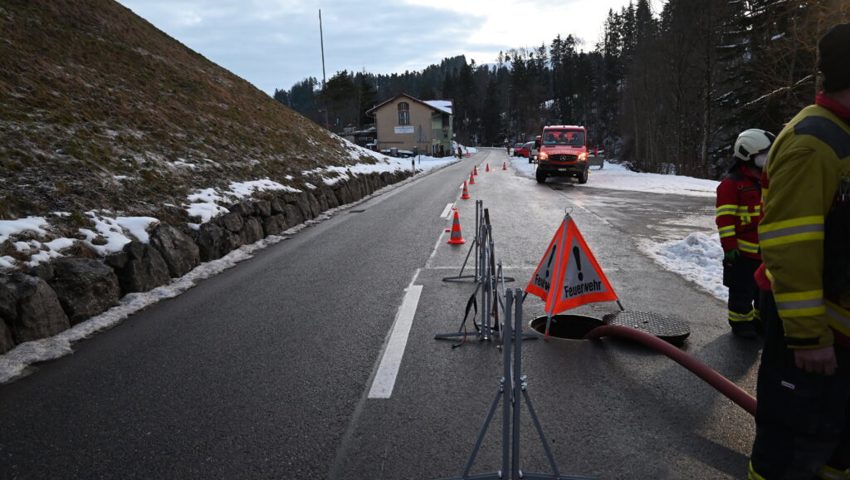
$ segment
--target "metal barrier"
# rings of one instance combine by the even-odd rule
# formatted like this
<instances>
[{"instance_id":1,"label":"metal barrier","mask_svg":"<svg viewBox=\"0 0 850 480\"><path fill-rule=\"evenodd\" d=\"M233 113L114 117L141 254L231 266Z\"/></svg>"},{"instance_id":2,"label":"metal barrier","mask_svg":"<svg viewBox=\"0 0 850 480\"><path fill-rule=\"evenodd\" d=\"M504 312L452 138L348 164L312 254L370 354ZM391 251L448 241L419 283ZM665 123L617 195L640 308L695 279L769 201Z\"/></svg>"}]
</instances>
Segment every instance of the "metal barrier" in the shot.
<instances>
[{"instance_id":1,"label":"metal barrier","mask_svg":"<svg viewBox=\"0 0 850 480\"><path fill-rule=\"evenodd\" d=\"M476 224L475 237L457 277L445 277L442 281L455 282L474 279L475 287L466 305L464 316L456 332L436 333L434 339L451 340L460 339L460 343L454 344L453 348L462 345L472 335L483 341L491 340L499 335L499 307L505 308L501 301L504 295L499 296L499 288L504 293L505 283L515 281L514 278L504 276L501 262L496 263L495 247L488 209L484 208L482 201L476 200ZM472 251L475 251L475 275L462 275ZM468 332L466 323L471 312L474 332ZM478 296L480 294L480 322L475 321L479 317Z\"/></svg>"},{"instance_id":2,"label":"metal barrier","mask_svg":"<svg viewBox=\"0 0 850 480\"><path fill-rule=\"evenodd\" d=\"M583 480L595 478L586 476L562 475L560 472L531 401L528 391L527 377L522 375L523 297L521 288L505 291L505 321L502 328L503 375L499 382L499 389L491 405L462 474L448 480L489 479L498 480L543 479ZM521 467L520 448L521 411L523 402L526 406L538 435L552 473L534 473L524 472ZM486 435L500 402L502 403L502 436L501 440L502 454L501 470L494 472L473 475L471 471Z\"/></svg>"}]
</instances>

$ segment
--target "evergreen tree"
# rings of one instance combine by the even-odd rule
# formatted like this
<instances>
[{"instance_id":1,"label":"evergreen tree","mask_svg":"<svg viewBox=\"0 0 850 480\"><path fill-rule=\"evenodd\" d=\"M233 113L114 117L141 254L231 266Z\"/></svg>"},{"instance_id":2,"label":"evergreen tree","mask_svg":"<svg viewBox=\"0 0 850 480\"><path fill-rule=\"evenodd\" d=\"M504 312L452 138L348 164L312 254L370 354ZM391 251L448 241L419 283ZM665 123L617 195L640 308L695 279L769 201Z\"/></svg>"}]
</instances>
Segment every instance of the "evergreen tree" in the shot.
<instances>
[{"instance_id":1,"label":"evergreen tree","mask_svg":"<svg viewBox=\"0 0 850 480\"><path fill-rule=\"evenodd\" d=\"M377 90L373 85L371 80L365 73L357 75L358 105L358 127L362 128L364 125L374 123L374 119L365 113L377 104Z\"/></svg>"},{"instance_id":2,"label":"evergreen tree","mask_svg":"<svg viewBox=\"0 0 850 480\"><path fill-rule=\"evenodd\" d=\"M833 24L850 21L850 3L845 0L709 0L667 0L659 16L654 16L648 0L635 0L618 11L609 9L602 39L591 52L579 51L580 41L572 35L556 35L548 46L500 51L493 67L481 67L461 56L447 58L422 70L380 75L342 71L330 79L320 100L316 78L306 78L288 90L275 90L274 98L310 118L323 123L321 107L327 104L334 120L360 125L373 121L362 114L375 104L404 92L425 99L441 98L454 101L455 130L461 142L482 141L500 145L506 137L512 142L532 140L546 123L573 123L588 127L590 141L639 169L714 177L721 175L733 140L742 129L757 127L777 132L797 110L811 101L816 88L816 41Z\"/></svg>"},{"instance_id":3,"label":"evergreen tree","mask_svg":"<svg viewBox=\"0 0 850 480\"><path fill-rule=\"evenodd\" d=\"M288 91L275 89L274 93L273 98L284 105L290 106L289 96Z\"/></svg>"},{"instance_id":4,"label":"evergreen tree","mask_svg":"<svg viewBox=\"0 0 850 480\"><path fill-rule=\"evenodd\" d=\"M482 116L483 140L485 144L494 145L500 145L506 135L502 129L501 120L503 109L501 100L498 89L497 81L491 78L487 86L484 103L482 110Z\"/></svg>"}]
</instances>

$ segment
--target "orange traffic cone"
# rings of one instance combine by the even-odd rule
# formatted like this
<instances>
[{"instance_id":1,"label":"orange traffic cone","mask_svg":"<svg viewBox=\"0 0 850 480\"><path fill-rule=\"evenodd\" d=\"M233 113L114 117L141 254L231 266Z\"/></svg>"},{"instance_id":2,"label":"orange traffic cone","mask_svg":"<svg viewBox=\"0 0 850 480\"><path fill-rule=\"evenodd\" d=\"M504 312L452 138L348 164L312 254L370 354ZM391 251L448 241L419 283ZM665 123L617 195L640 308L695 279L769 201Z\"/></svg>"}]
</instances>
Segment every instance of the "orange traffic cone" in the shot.
<instances>
[{"instance_id":1,"label":"orange traffic cone","mask_svg":"<svg viewBox=\"0 0 850 480\"><path fill-rule=\"evenodd\" d=\"M467 182L465 180L463 183L463 189L461 199L465 200L470 199L470 197L467 186Z\"/></svg>"},{"instance_id":2,"label":"orange traffic cone","mask_svg":"<svg viewBox=\"0 0 850 480\"><path fill-rule=\"evenodd\" d=\"M457 245L464 244L465 240L462 238L461 229L459 221L459 214L456 208L454 214L453 221L451 229L451 234L450 238L447 243L453 245Z\"/></svg>"},{"instance_id":3,"label":"orange traffic cone","mask_svg":"<svg viewBox=\"0 0 850 480\"><path fill-rule=\"evenodd\" d=\"M474 178L474 174L471 172L470 174L469 185L471 185L475 184Z\"/></svg>"},{"instance_id":4,"label":"orange traffic cone","mask_svg":"<svg viewBox=\"0 0 850 480\"><path fill-rule=\"evenodd\" d=\"M506 163L507 162L503 162L503 165L502 170L507 170Z\"/></svg>"},{"instance_id":5,"label":"orange traffic cone","mask_svg":"<svg viewBox=\"0 0 850 480\"><path fill-rule=\"evenodd\" d=\"M489 163L485 164L485 173L489 173L490 172Z\"/></svg>"},{"instance_id":6,"label":"orange traffic cone","mask_svg":"<svg viewBox=\"0 0 850 480\"><path fill-rule=\"evenodd\" d=\"M476 165L473 170L473 174L477 176L478 175L477 166L478 165Z\"/></svg>"}]
</instances>

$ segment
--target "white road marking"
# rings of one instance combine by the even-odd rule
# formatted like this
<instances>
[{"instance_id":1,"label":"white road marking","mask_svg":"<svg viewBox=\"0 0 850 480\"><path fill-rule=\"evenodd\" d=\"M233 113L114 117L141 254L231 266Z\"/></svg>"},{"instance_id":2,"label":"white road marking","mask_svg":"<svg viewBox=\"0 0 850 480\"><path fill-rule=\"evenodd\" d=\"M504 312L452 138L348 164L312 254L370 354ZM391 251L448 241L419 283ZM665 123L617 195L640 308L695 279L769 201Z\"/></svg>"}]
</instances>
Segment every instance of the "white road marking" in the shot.
<instances>
[{"instance_id":1,"label":"white road marking","mask_svg":"<svg viewBox=\"0 0 850 480\"><path fill-rule=\"evenodd\" d=\"M440 216L442 218L448 219L451 213L452 207L453 207L453 203L448 203L443 211Z\"/></svg>"},{"instance_id":2,"label":"white road marking","mask_svg":"<svg viewBox=\"0 0 850 480\"><path fill-rule=\"evenodd\" d=\"M410 331L423 287L419 285L415 285L411 284L406 290L404 299L399 309L388 341L368 395L368 399L387 399L391 396L401 363L409 336Z\"/></svg>"}]
</instances>

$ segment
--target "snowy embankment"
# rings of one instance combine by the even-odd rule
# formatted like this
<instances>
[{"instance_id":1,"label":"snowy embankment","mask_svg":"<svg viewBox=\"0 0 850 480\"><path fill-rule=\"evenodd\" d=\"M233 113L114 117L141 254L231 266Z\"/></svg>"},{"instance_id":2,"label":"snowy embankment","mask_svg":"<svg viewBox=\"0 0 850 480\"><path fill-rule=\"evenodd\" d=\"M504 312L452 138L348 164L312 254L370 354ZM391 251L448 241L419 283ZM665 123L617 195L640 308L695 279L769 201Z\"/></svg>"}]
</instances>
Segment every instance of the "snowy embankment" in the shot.
<instances>
[{"instance_id":1,"label":"snowy embankment","mask_svg":"<svg viewBox=\"0 0 850 480\"><path fill-rule=\"evenodd\" d=\"M185 275L150 291L124 295L118 304L101 314L83 321L52 337L21 343L5 354L0 355L0 384L18 377L33 363L52 360L72 353L72 344L97 332L113 327L131 315L159 301L177 296L200 282L252 257L255 252L277 243L306 227L328 219L337 212L349 208L354 204L348 204L326 211L316 218L291 228L278 235L271 235L255 243L237 248L219 259L202 263ZM148 244L148 230L160 222L156 218L109 216L104 212L86 212L93 225L93 229L79 229L78 238L52 238L48 218L34 217L0 222L0 243L23 234L34 239L13 244L21 252L28 250L35 252L24 262L8 257L0 257L0 271L18 266L34 266L51 259L64 256L63 250L79 240L103 256L119 251L133 239ZM250 197L256 192L270 190L297 192L301 191L265 178L249 182L231 182L228 189L201 189L189 195L183 207L203 223L226 211L226 206ZM312 178L320 177L326 185L333 185L354 175L385 172L394 172L411 168L412 160L380 156L380 162L376 164L358 164L345 168L329 167L304 173ZM454 157L439 158L423 156L416 158L416 173L426 173L458 161ZM408 183L409 179L387 187L383 191ZM361 203L380 193L376 192L363 198L355 203ZM196 229L200 224L190 224ZM54 215L63 216L68 214L59 213Z\"/></svg>"},{"instance_id":2,"label":"snowy embankment","mask_svg":"<svg viewBox=\"0 0 850 480\"><path fill-rule=\"evenodd\" d=\"M0 220L0 244L11 238L26 234L29 238L24 241L16 241L12 244L25 260L17 259L11 256L0 256L0 271L17 267L33 267L41 263L64 256L63 251L71 247L75 239L102 256L121 251L125 245L134 239L148 244L148 231L159 223L158 219L150 217L137 217L117 216L106 210L85 212L85 216L93 228L81 228L76 232L79 239L57 236L50 232L49 217L39 217L33 216L15 220ZM302 191L266 178L244 182L231 182L227 188L206 188L197 190L188 196L182 206L191 218L197 219L197 223L188 223L189 227L195 229L217 216L228 212L228 206L251 197L256 193L266 191L297 193ZM322 179L324 185L331 186L357 175L406 170L411 169L411 160L387 157L367 151L381 161L375 164L358 164L346 167L331 166L303 172L305 176ZM458 161L453 157L439 158L423 156L417 157L416 172L425 172ZM49 216L66 217L71 214L65 212L54 212ZM308 188L316 188L308 183Z\"/></svg>"},{"instance_id":3,"label":"snowy embankment","mask_svg":"<svg viewBox=\"0 0 850 480\"><path fill-rule=\"evenodd\" d=\"M668 230L665 238L658 240L645 238L638 241L638 248L664 268L681 276L719 299L726 301L728 297L728 291L722 284L722 260L723 254L718 235L713 229L714 221L713 216L704 216L678 219L677 223L692 225L699 230L689 234L683 238ZM621 165L605 161L602 170L592 166L588 182L584 185L576 185L577 188L597 188L704 197L716 197L717 181L682 176L632 172ZM534 178L536 164L530 164L526 158L512 158L512 165L523 175Z\"/></svg>"}]
</instances>

